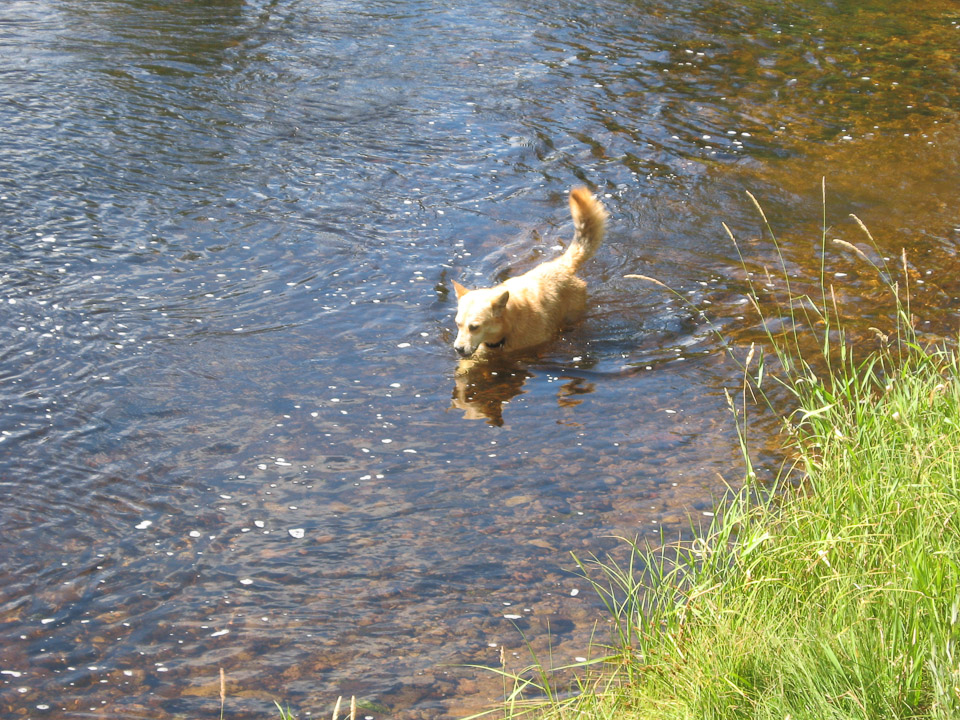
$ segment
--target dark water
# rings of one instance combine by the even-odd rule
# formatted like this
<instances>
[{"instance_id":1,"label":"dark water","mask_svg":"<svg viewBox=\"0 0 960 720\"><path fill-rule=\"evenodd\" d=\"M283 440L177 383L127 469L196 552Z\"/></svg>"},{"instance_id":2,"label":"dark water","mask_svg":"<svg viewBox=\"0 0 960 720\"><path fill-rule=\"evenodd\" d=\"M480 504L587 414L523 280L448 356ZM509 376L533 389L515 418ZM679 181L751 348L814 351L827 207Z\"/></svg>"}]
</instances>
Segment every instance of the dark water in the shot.
<instances>
[{"instance_id":1,"label":"dark water","mask_svg":"<svg viewBox=\"0 0 960 720\"><path fill-rule=\"evenodd\" d=\"M759 333L745 300L745 272L720 223L736 232L755 280L780 264L745 190L759 197L783 244L784 264L799 286L816 284L820 270L820 178L827 177L827 231L895 264L905 248L917 323L933 338L957 331L960 158L960 11L954 2L552 2L24 0L0 7L0 714L6 717L198 718L219 715L219 668L228 678L225 718L275 717L275 698L305 715L328 715L337 694L358 695L371 717L438 718L467 714L497 699L501 683L464 663L526 665L524 637L560 665L586 655L600 612L568 555L617 551L620 537L677 533L741 473L734 427L723 394L740 380L708 326L662 289L621 276L653 275L701 306L742 354ZM571 235L564 194L578 183L590 183L612 212L607 242L584 274L592 288L589 316L538 358L474 378L467 407L455 408L451 281L485 284L530 267ZM848 253L829 248L825 267L854 330L890 326L891 311L876 275ZM774 445L775 420L757 416L750 441L761 455ZM860 215L878 241L873 251L848 214Z\"/></svg>"}]
</instances>

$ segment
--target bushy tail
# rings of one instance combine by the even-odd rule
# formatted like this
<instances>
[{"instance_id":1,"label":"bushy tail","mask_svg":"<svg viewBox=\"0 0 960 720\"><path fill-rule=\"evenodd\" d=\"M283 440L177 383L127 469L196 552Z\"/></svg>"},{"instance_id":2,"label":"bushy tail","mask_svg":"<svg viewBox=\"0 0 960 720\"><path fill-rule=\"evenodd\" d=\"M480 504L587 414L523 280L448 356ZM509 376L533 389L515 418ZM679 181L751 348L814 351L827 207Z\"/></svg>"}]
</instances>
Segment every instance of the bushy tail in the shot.
<instances>
[{"instance_id":1,"label":"bushy tail","mask_svg":"<svg viewBox=\"0 0 960 720\"><path fill-rule=\"evenodd\" d=\"M571 191L569 199L571 214L574 222L575 232L573 240L562 257L571 268L575 272L595 254L603 239L606 221L608 214L603 205L584 187L577 187Z\"/></svg>"}]
</instances>

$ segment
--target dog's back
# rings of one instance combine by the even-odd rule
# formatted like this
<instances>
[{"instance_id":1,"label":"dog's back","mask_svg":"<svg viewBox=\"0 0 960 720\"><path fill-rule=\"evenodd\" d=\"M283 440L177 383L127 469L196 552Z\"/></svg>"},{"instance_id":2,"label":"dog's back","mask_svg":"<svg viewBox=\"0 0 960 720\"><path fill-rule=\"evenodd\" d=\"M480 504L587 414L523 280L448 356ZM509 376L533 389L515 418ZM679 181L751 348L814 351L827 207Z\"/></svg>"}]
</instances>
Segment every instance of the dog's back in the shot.
<instances>
[{"instance_id":1,"label":"dog's back","mask_svg":"<svg viewBox=\"0 0 960 720\"><path fill-rule=\"evenodd\" d=\"M504 313L510 316L513 334L524 338L527 345L539 344L551 338L564 326L577 320L584 313L586 301L586 282L576 276L576 271L595 254L603 239L607 214L602 204L584 186L571 190L569 201L575 232L570 245L560 257L543 263L523 275L508 279L502 286L510 291L510 299Z\"/></svg>"}]
</instances>

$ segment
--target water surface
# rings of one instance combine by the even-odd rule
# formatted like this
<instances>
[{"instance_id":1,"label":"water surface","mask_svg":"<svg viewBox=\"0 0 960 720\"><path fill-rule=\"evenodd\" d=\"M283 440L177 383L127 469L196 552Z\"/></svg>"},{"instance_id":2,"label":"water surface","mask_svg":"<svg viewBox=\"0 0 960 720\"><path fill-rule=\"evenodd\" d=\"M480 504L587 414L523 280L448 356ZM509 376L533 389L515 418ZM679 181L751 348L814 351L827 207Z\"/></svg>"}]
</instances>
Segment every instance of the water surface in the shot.
<instances>
[{"instance_id":1,"label":"water surface","mask_svg":"<svg viewBox=\"0 0 960 720\"><path fill-rule=\"evenodd\" d=\"M600 610L569 556L621 551L623 538L678 534L741 475L736 433L724 395L741 381L711 325L660 287L621 277L633 272L656 277L708 312L714 326L743 355L760 334L746 301L747 283L780 274L780 260L745 190L759 197L781 241L784 267L800 289L818 284L824 219L820 179L827 178L827 239L842 238L899 268L904 248L917 325L932 338L952 336L957 328L960 136L957 130L960 15L952 2L571 2L272 1L38 0L6 3L0 11L0 644L0 707L5 717L213 718L219 711L219 668L228 677L226 718L273 717L275 698L307 715L327 715L337 694L361 696L371 717L454 718L496 701L501 684L466 664L522 666L529 660L523 638L561 664L588 655ZM490 284L554 255L571 234L565 193L582 182L594 189L612 212L606 244L583 273L592 288L589 315L539 356L475 376L456 404L452 282ZM829 245L825 266L855 335L890 327L892 312L876 273L849 253ZM775 465L775 418L755 416L751 443ZM862 217L878 242L872 248L848 213ZM744 264L719 223L739 237Z\"/></svg>"}]
</instances>

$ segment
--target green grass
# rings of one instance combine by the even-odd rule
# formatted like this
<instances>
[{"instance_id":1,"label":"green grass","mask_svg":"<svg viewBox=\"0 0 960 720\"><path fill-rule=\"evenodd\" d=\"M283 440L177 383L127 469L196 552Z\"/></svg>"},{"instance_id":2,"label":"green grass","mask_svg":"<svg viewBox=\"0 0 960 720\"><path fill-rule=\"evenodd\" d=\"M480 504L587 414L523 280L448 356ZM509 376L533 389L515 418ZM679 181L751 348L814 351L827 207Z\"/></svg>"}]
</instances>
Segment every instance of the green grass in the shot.
<instances>
[{"instance_id":1,"label":"green grass","mask_svg":"<svg viewBox=\"0 0 960 720\"><path fill-rule=\"evenodd\" d=\"M590 720L603 718L825 720L829 719L960 718L960 364L955 353L918 345L905 289L892 280L897 271L874 265L890 289L894 327L882 337L884 346L858 360L840 322L841 313L822 277L815 297L799 296L784 278L776 308L761 308L754 288L748 289L760 317L778 320L763 326L785 329L767 335L768 356L750 347L734 409L746 466L744 488L727 495L709 527L697 532L695 541L651 548L634 545L626 566L593 558L577 562L609 609L615 631L602 663L583 669L573 685L539 667L511 676L513 687L505 702L504 715ZM790 464L773 488L758 486L750 463L743 409L751 397L767 397L773 382L795 409L783 419ZM869 263L868 255L850 244L843 245Z\"/></svg>"}]
</instances>

